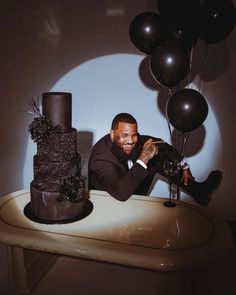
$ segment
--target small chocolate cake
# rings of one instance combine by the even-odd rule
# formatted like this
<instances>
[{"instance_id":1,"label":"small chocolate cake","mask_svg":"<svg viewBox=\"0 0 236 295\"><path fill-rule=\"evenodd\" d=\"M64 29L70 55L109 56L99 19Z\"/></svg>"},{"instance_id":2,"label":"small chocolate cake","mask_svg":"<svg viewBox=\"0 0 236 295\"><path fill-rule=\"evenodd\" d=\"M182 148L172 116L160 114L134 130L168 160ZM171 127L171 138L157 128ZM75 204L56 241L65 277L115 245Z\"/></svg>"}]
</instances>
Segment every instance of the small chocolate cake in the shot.
<instances>
[{"instance_id":1,"label":"small chocolate cake","mask_svg":"<svg viewBox=\"0 0 236 295\"><path fill-rule=\"evenodd\" d=\"M44 220L59 221L69 219L74 217L82 212L85 202L85 181L81 174L81 159L80 155L77 151L77 130L71 127L72 99L71 93L59 92L49 92L42 95L42 116L38 108L37 115L29 128L32 138L37 144L37 153L34 157L33 162L34 178L30 185L31 203L31 213L35 216Z\"/></svg>"}]
</instances>

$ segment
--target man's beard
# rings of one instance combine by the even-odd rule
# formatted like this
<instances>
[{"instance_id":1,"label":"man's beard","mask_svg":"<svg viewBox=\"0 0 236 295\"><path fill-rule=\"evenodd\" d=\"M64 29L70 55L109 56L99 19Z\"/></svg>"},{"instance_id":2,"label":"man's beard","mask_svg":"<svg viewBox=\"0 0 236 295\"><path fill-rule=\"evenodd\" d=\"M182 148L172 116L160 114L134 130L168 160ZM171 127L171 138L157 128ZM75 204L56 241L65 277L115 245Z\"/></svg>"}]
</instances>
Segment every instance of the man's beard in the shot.
<instances>
[{"instance_id":1,"label":"man's beard","mask_svg":"<svg viewBox=\"0 0 236 295\"><path fill-rule=\"evenodd\" d=\"M113 154L117 157L119 161L123 162L127 162L128 159L133 161L134 163L138 158L139 156L141 151L141 147L142 147L140 142L139 139L138 140L130 154L126 154L122 149L117 143L116 140L113 142L112 143L112 147L111 149Z\"/></svg>"}]
</instances>

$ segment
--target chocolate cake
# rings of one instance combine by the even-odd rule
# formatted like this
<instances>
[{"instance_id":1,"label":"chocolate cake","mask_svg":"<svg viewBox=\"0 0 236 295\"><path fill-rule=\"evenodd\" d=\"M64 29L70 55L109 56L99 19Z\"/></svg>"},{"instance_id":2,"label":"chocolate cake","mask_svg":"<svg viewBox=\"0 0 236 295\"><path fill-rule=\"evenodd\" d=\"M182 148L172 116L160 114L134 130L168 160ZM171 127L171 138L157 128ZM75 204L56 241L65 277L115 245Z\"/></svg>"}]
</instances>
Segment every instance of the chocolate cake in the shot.
<instances>
[{"instance_id":1,"label":"chocolate cake","mask_svg":"<svg viewBox=\"0 0 236 295\"><path fill-rule=\"evenodd\" d=\"M81 176L81 159L80 155L77 151L77 130L71 127L72 99L71 93L61 92L49 92L42 95L42 111L37 103L33 102L30 104L36 115L33 122L29 125L29 130L31 134L31 138L37 143L37 153L34 157L33 164L34 178L30 185L31 205L31 213L38 218L45 220L58 221L69 219L74 217L82 212L86 201L85 194L85 178Z\"/></svg>"}]
</instances>

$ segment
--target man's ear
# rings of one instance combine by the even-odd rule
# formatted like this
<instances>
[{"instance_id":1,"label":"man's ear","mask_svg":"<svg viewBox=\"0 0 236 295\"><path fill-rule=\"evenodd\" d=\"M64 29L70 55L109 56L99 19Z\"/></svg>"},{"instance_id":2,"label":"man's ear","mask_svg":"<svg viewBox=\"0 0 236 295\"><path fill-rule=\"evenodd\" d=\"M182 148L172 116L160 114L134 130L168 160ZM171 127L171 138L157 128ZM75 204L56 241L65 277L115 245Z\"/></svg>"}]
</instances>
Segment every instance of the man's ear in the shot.
<instances>
[{"instance_id":1,"label":"man's ear","mask_svg":"<svg viewBox=\"0 0 236 295\"><path fill-rule=\"evenodd\" d=\"M112 128L110 131L110 136L112 143L114 140L114 130Z\"/></svg>"}]
</instances>

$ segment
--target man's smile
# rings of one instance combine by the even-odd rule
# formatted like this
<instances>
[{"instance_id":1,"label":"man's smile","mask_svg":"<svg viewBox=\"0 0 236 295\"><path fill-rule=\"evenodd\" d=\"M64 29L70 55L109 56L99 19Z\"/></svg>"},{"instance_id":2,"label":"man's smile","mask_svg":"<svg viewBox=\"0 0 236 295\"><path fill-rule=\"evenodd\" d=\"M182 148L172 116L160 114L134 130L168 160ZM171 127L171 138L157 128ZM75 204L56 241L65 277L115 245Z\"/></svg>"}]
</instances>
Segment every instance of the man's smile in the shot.
<instances>
[{"instance_id":1,"label":"man's smile","mask_svg":"<svg viewBox=\"0 0 236 295\"><path fill-rule=\"evenodd\" d=\"M122 147L124 152L125 152L128 153L126 152L130 153L134 148L134 145L136 144L124 144Z\"/></svg>"}]
</instances>

